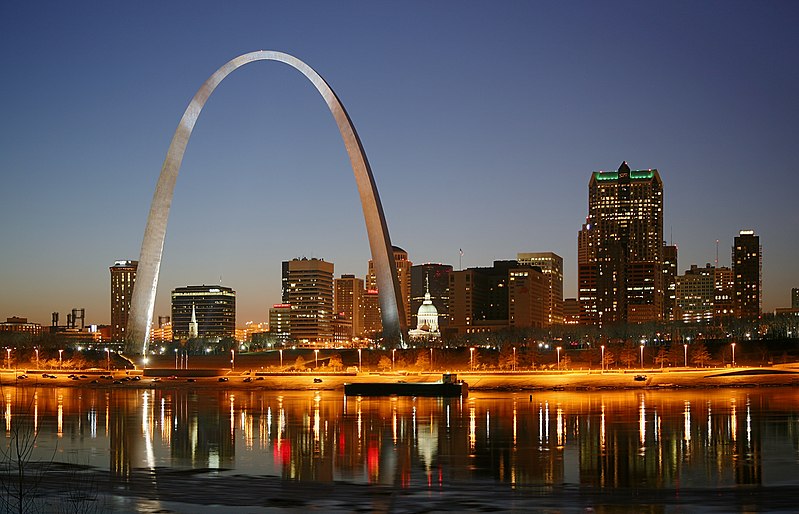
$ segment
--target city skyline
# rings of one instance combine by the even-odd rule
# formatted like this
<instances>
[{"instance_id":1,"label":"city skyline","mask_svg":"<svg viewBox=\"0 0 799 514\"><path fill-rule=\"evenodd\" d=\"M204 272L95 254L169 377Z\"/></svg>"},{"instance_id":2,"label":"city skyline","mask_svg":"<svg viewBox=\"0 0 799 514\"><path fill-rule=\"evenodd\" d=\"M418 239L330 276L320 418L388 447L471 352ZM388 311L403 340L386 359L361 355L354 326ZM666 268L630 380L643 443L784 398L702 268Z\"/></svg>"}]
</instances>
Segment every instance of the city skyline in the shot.
<instances>
[{"instance_id":1,"label":"city skyline","mask_svg":"<svg viewBox=\"0 0 799 514\"><path fill-rule=\"evenodd\" d=\"M613 171L625 159L635 169L658 168L664 183L664 238L680 246L678 273L714 260L719 239L719 266L729 266L733 239L742 228L756 231L763 247L763 311L791 305L791 288L799 286L797 217L792 196L799 182L791 172L799 74L784 48L796 48L799 38L791 28L799 10L791 4L752 5L721 2L660 7L614 4L614 8L508 4L486 11L487 4L412 4L405 8L358 4L365 32L333 38L347 14L323 4L249 6L263 15L246 18L242 6L228 10L210 4L192 20L196 26L173 30L188 4L107 7L55 6L42 13L24 4L0 7L0 62L13 73L3 85L0 166L5 183L1 200L0 317L20 316L47 325L52 312L84 307L92 323L110 323L108 267L118 260L137 260L149 202L174 127L201 80L238 53L264 48L292 52L324 75L346 104L372 164L393 244L406 249L413 264L439 262L459 268L459 248L464 249L463 268L514 258L519 252L553 252L564 257L564 298L576 297L576 236L586 216L586 187L593 171ZM169 314L169 291L188 284L221 283L238 291L239 322L268 319L268 308L280 301L280 262L295 257L322 257L336 264L336 273L365 277L370 256L354 182L334 124L313 91L284 66L244 69L221 89L200 118L177 187L154 315ZM66 58L56 62L40 57L53 46ZM295 32L302 16L309 16L309 32Z\"/></svg>"}]
</instances>

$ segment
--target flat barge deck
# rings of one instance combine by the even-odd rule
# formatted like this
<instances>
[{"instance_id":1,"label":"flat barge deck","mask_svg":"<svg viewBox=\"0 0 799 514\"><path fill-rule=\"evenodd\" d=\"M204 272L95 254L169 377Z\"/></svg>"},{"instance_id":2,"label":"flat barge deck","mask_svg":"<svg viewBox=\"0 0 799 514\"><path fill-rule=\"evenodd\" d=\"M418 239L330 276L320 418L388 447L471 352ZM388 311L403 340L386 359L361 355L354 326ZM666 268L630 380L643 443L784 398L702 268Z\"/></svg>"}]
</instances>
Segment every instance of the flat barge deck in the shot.
<instances>
[{"instance_id":1,"label":"flat barge deck","mask_svg":"<svg viewBox=\"0 0 799 514\"><path fill-rule=\"evenodd\" d=\"M462 381L458 381L456 375L450 374L444 374L440 382L418 382L414 383L400 382L368 382L348 383L344 384L344 391L346 396L406 396L429 397L468 397L468 384Z\"/></svg>"}]
</instances>

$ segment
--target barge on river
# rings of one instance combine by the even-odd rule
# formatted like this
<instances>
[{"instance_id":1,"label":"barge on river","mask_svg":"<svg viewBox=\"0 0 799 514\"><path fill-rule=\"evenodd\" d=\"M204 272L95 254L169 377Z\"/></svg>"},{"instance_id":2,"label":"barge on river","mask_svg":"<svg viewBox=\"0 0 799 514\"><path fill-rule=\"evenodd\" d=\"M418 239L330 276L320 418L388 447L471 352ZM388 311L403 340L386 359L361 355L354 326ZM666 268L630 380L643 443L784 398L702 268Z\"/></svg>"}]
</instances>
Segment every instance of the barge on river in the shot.
<instances>
[{"instance_id":1,"label":"barge on river","mask_svg":"<svg viewBox=\"0 0 799 514\"><path fill-rule=\"evenodd\" d=\"M420 382L410 383L401 381L397 382L370 382L348 383L344 384L344 391L346 396L406 396L429 397L468 397L468 383L457 379L457 375L447 373L442 375L442 380L437 382Z\"/></svg>"}]
</instances>

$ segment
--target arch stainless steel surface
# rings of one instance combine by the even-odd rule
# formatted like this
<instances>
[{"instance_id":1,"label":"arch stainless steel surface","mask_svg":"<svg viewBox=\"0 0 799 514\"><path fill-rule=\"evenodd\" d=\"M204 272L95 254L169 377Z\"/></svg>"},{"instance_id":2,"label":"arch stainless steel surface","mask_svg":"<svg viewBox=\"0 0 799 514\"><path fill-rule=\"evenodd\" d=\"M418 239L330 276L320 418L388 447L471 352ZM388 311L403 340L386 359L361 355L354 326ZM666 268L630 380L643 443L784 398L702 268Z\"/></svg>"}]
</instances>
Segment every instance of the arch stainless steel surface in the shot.
<instances>
[{"instance_id":1,"label":"arch stainless steel surface","mask_svg":"<svg viewBox=\"0 0 799 514\"><path fill-rule=\"evenodd\" d=\"M402 346L407 328L388 229L374 178L361 142L345 109L335 93L320 75L304 62L286 53L262 50L241 55L231 60L211 75L196 93L183 115L173 137L166 156L153 198L143 239L129 316L126 352L146 354L168 219L174 188L185 150L195 124L207 100L221 81L238 68L255 61L277 61L288 65L302 73L313 84L324 99L337 124L351 162L361 200L372 257L374 261L384 335L387 339L396 341Z\"/></svg>"}]
</instances>

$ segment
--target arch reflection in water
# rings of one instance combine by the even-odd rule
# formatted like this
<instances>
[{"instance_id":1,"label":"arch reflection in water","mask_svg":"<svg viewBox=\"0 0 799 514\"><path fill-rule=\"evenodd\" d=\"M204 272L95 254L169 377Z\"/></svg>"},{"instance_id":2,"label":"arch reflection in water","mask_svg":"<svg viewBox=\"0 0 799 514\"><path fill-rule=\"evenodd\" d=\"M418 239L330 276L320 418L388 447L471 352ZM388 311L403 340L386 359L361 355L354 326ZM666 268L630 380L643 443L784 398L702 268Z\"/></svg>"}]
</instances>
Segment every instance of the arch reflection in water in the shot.
<instances>
[{"instance_id":1,"label":"arch reflection in water","mask_svg":"<svg viewBox=\"0 0 799 514\"><path fill-rule=\"evenodd\" d=\"M799 421L799 395L792 389L767 391L686 391L643 393L538 393L535 403L521 397L473 394L468 401L435 399L351 399L347 410L339 393L201 392L183 390L105 391L86 389L5 390L2 407L7 437L26 419L39 430L39 458L54 448L82 456L80 460L124 480L141 471L163 468L194 469L215 468L252 476L272 475L294 480L347 481L423 487L446 487L449 483L491 479L514 486L576 484L588 487L646 487L673 488L684 482L710 488L740 484L763 484L767 476L799 483L798 463L783 456L797 454L799 432L793 429ZM745 427L745 436L737 437L737 426ZM105 416L96 416L98 406L105 409Z\"/></svg>"}]
</instances>

